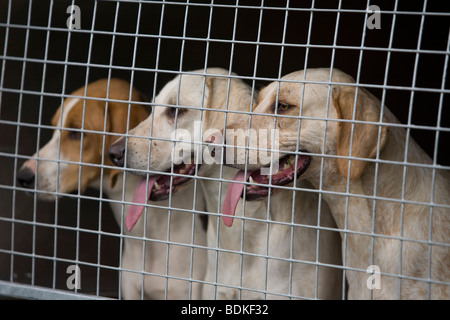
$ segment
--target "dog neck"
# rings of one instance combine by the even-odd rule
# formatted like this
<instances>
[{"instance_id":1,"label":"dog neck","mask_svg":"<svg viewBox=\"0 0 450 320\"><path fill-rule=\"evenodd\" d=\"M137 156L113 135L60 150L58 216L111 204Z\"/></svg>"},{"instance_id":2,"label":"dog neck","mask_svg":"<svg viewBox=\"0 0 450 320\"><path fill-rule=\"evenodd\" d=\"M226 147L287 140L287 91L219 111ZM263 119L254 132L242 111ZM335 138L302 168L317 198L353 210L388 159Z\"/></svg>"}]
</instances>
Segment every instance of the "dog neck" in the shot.
<instances>
[{"instance_id":1,"label":"dog neck","mask_svg":"<svg viewBox=\"0 0 450 320\"><path fill-rule=\"evenodd\" d=\"M128 205L123 206L122 204L116 201L132 202L133 198L134 192L138 184L141 179L139 176L131 174L126 174L126 181L124 186L123 179L124 175L121 173L117 175L117 179L114 186L111 186L110 181L109 174L105 174L102 180L100 177L91 184L91 187L102 192L110 199L115 202L110 202L110 206L113 213L116 221L120 226L122 221L125 217L127 210Z\"/></svg>"},{"instance_id":2,"label":"dog neck","mask_svg":"<svg viewBox=\"0 0 450 320\"><path fill-rule=\"evenodd\" d=\"M347 267L360 269L362 271L346 271L346 276L349 282L353 284L352 290L348 292L355 298L353 295L360 296L358 298L370 297L370 293L366 286L368 274L363 271L373 264L372 258L373 246L371 233L373 224L371 208L363 190L362 184L360 180L355 181L351 183L348 192L346 180L343 178L341 183L334 185L332 189L323 186L323 189L337 192L337 194L331 193L323 193L322 196L329 206L333 217L338 227L341 231L343 262ZM351 196L344 196L345 192L351 194Z\"/></svg>"}]
</instances>

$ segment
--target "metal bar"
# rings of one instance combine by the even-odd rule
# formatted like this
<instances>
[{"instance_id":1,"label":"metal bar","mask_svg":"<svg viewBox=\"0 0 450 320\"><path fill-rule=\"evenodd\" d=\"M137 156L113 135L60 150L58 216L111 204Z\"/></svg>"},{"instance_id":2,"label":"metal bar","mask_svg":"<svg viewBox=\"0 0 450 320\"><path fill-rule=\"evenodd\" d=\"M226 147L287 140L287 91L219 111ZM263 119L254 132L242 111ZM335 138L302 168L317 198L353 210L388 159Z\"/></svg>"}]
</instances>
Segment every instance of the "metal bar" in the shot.
<instances>
[{"instance_id":1,"label":"metal bar","mask_svg":"<svg viewBox=\"0 0 450 320\"><path fill-rule=\"evenodd\" d=\"M0 281L0 296L4 296L16 298L21 299L28 299L51 300L109 300L109 298L99 296L77 293L69 291L54 289L50 289L45 287L25 285L22 284L4 281Z\"/></svg>"}]
</instances>

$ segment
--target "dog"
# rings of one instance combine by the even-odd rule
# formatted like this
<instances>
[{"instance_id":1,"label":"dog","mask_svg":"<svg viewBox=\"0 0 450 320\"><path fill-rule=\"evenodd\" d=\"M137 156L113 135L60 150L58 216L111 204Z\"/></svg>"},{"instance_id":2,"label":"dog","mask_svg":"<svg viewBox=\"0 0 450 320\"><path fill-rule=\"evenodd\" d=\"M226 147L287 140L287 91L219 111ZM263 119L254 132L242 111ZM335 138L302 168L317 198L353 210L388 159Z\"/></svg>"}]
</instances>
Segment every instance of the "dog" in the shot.
<instances>
[{"instance_id":1,"label":"dog","mask_svg":"<svg viewBox=\"0 0 450 320\"><path fill-rule=\"evenodd\" d=\"M341 266L340 241L338 232L320 231L320 250L317 256L317 230L312 227L318 225L318 199L314 194L296 191L295 218L292 217L293 193L288 191L273 199L270 208L266 201L238 202L235 207L236 214L222 215L222 201L226 198L227 180L231 181L238 170L221 165L218 161L206 161L214 158L210 150L192 148L180 156L177 147L199 137L194 142L201 145L203 138L213 134L224 128L225 122L234 122L248 115L230 111L248 111L255 100L251 88L234 74L220 68L208 68L189 72L177 77L165 85L154 101L157 107L149 118L132 130L127 143L123 137L113 144L112 162L135 169L175 174L171 185L169 176L156 174L147 187L150 200L176 192L189 176L195 176L203 190L207 209L209 213L207 231L208 259L202 297L206 299L276 299L293 297L312 298L339 298L341 294L341 271L337 268L313 265L315 261ZM327 206L322 204L320 226L336 227ZM185 137L173 133L174 131L187 133ZM307 226L293 226L292 222ZM198 162L198 153L204 156ZM151 140L142 138L151 135Z\"/></svg>"},{"instance_id":2,"label":"dog","mask_svg":"<svg viewBox=\"0 0 450 320\"><path fill-rule=\"evenodd\" d=\"M101 190L115 202L110 203L117 223L122 226L124 213L129 209L129 204L122 205L121 201L132 202L134 192L141 179L134 175L124 173L114 166L106 155L106 150L120 134L127 132L127 128L132 128L148 117L150 111L140 104L145 98L127 82L116 78L98 80L73 92L73 97L67 98L57 111L52 120L52 125L62 129L56 128L50 141L21 166L17 176L20 183L24 188L36 190L38 199L52 200L61 195L79 190L82 194L88 186ZM191 275L188 268L180 263L193 258L194 263L202 261L202 253L196 251L193 256L191 250L183 246L168 246L164 241L168 241L168 202L157 203L161 208L148 208L146 226L142 223L131 230L123 230L124 238L124 247L122 257L121 295L125 299L138 299L142 297L156 299L176 299L199 298L199 284L179 279L166 280L167 274L185 278L200 277L196 274ZM191 242L190 236L186 237L179 229L192 228L192 214L172 210L171 215L170 240L183 244ZM173 199L171 206L183 208L193 199L193 193L188 190L184 199ZM205 241L205 231L200 228L200 222L196 232L198 243L202 245ZM195 268L202 274L202 264ZM80 148L82 148L82 157L80 162ZM201 205L201 196L196 202ZM106 104L105 99L111 99ZM133 101L129 106L128 100Z\"/></svg>"},{"instance_id":3,"label":"dog","mask_svg":"<svg viewBox=\"0 0 450 320\"><path fill-rule=\"evenodd\" d=\"M355 81L352 77L337 69L318 68L290 73L261 90L251 123L251 129L256 130L273 125L276 116L276 127L279 131L280 152L277 160L281 163L287 159L296 164L298 181L308 180L320 193L326 201L341 232L343 259L348 288L348 299L448 299L450 295L450 188L448 172L432 166L433 162L408 134L393 114L374 96L363 88L355 86ZM224 139L226 153L241 144L228 138L228 130L247 129L248 121L241 121L227 126ZM248 173L260 189L267 185L260 173L263 164L257 161L247 166ZM249 150L256 159L261 151ZM243 171L244 165L234 164Z\"/></svg>"}]
</instances>

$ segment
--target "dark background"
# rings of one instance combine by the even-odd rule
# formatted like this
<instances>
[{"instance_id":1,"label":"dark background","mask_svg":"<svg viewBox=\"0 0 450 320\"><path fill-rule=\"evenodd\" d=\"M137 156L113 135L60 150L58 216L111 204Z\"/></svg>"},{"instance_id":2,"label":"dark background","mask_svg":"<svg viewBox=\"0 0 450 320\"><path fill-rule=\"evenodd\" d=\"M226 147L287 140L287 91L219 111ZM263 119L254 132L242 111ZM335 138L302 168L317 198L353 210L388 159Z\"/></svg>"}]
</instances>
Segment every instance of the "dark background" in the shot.
<instances>
[{"instance_id":1,"label":"dark background","mask_svg":"<svg viewBox=\"0 0 450 320\"><path fill-rule=\"evenodd\" d=\"M61 93L68 94L88 82L108 76L119 77L130 81L149 97L153 97L176 72L216 66L233 70L259 89L268 83L257 78L275 79L292 71L316 67L337 67L356 78L360 69L360 83L395 86L385 90L385 103L402 122L430 128L411 129L411 135L432 158L436 152L436 163L450 166L450 157L447 152L449 133L445 131L436 132L440 107L440 128L450 129L448 93L433 92L429 89L449 89L449 84L443 82L448 49L450 20L447 1L428 1L424 17L420 13L424 10L422 1L400 1L394 20L395 1L374 1L382 10L380 30L364 29L366 2L361 0L343 1L341 9L354 12L337 12L339 1L316 1L316 7L311 11L311 1L290 1L290 10L286 17L286 1L264 1L264 9L260 9L260 1L239 1L240 8L236 8L233 1L214 1L214 6L179 5L185 2L176 1L163 5L159 1L137 2L95 1L75 1L81 10L81 30L69 32L66 26L68 1L36 1L14 0L12 6L5 0L0 1L0 147L0 280L11 280L45 286L53 286L64 289L67 277L66 269L76 257L82 264L82 292L96 293L97 283L100 295L117 296L117 286L120 238L113 235L98 235L88 230L100 230L114 234L119 232L106 202L63 197L56 203L37 202L20 191L12 190L16 186L15 173L24 161L20 156L34 154L37 145L44 145L50 138L52 132L41 128L38 142L38 129L20 124L49 124L53 114L61 102ZM371 92L381 99L383 88L371 88ZM97 196L96 191L88 191L89 196ZM211 1L193 1L207 4ZM435 152L437 134L439 143ZM82 231L72 230L78 226Z\"/></svg>"}]
</instances>

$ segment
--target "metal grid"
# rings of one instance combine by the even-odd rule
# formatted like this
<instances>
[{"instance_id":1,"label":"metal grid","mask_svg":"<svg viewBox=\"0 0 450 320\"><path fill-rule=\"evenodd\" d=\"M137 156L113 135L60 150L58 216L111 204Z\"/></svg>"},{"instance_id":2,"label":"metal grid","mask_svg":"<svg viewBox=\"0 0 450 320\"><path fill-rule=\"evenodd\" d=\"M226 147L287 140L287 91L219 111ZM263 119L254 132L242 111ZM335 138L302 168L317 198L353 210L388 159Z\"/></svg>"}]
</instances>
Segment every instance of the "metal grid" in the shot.
<instances>
[{"instance_id":1,"label":"metal grid","mask_svg":"<svg viewBox=\"0 0 450 320\"><path fill-rule=\"evenodd\" d=\"M433 160L431 164L403 162L403 182L409 167L419 167L448 172L450 159L443 153L450 131L446 106L449 92L446 80L450 50L449 14L435 2L425 1L418 5L397 1L382 3L337 1L325 7L315 1L300 3L293 1L237 1L231 4L227 1L53 1L0 1L0 40L1 44L0 111L2 176L0 183L0 193L6 209L0 216L2 235L0 253L2 261L0 295L28 298L122 298L122 271L132 271L144 287L144 275L151 275L164 280L164 298L170 298L168 280L177 279L189 282L188 298L192 298L193 284L213 285L213 299L220 288L235 289L239 298L245 298L244 292L260 294L264 297L318 298L318 266L326 266L343 271L341 297L347 298L346 272L366 271L346 265L346 254L341 265L292 258L293 238L290 239L291 256L287 258L269 254L269 238L261 252L246 252L242 241L239 249L234 250L173 241L170 234L171 213L176 209L194 217L203 214L217 221L217 228L221 230L219 213L196 208L195 201L191 207L180 208L172 205L172 194L167 206L149 202L146 208L168 209L166 239L153 239L145 233L139 236L126 234L124 225L115 226L108 204L128 204L123 195L121 200L109 199L100 193L65 193L57 190L54 194L60 196L54 203L41 203L36 196L43 191L23 188L17 183L17 173L21 164L50 139L50 130L63 128L49 125L53 112L67 98L86 97L86 90L82 96L71 96L72 91L97 79L119 77L125 79L153 98L169 80L180 74L189 75L193 69L220 66L230 70L227 79L243 79L254 91L292 71L317 67L337 67L356 78L356 88L365 88L377 95L401 120L401 124L388 124L407 130L407 147L412 136L424 148ZM242 265L246 256L265 260L267 273L269 260L284 261L290 264L290 271L284 276L292 280L292 265L299 263L316 266L315 290L312 297L296 296L291 287L287 293L271 292L266 286L262 289L248 288ZM240 255L241 272L238 285L217 282L217 275L212 282L193 278L193 249L204 249L214 253L217 267L220 252ZM141 241L142 253L153 243L165 245L164 273L144 272L146 261L141 261L141 271L127 270L122 259L126 239ZM178 246L190 248L189 274L184 277L169 275L169 252ZM428 206L432 215L434 207L449 210L449 205L405 199L404 189L401 200L374 195L364 197L374 202L383 201L401 202L403 208L410 204ZM263 220L267 233L271 225L315 229L319 242L321 233L332 229L319 225L309 226L271 220L267 210L267 219ZM68 290L69 265L79 266L82 273L82 289ZM67 28L67 7L77 4L81 10L81 28ZM372 5L378 5L381 11L379 28L368 28L369 18L375 13L367 9ZM231 182L227 179L196 176L193 186L194 194L201 193L197 182L205 180ZM344 249L347 245L347 236L368 233L340 228ZM322 199L324 195L337 193L320 187L306 190ZM448 248L448 244L430 239L417 242L432 247ZM410 240L400 237L377 234L372 229L372 257L375 238ZM105 136L118 134L84 129L83 123L80 136L97 132ZM102 169L110 169L103 155L101 164L82 164ZM450 285L448 281L437 281L429 278L420 280L430 284ZM350 192L349 183L346 192L337 194L345 198L362 196ZM377 159L370 161L378 164L399 164L395 161ZM400 281L414 277L387 273ZM59 146L58 164L74 163L61 158ZM260 221L251 217L235 218L247 222ZM280 189L303 191L302 187L280 187ZM186 231L194 236L195 222L192 217L192 228ZM323 153L312 154L326 160L330 156ZM108 95L99 101L117 102ZM122 99L132 110L133 101ZM330 75L329 81L317 84L334 85ZM143 105L155 106L154 98ZM240 238L248 237L242 226ZM138 298L147 298L142 289ZM321 249L318 244L315 250L318 256Z\"/></svg>"}]
</instances>

